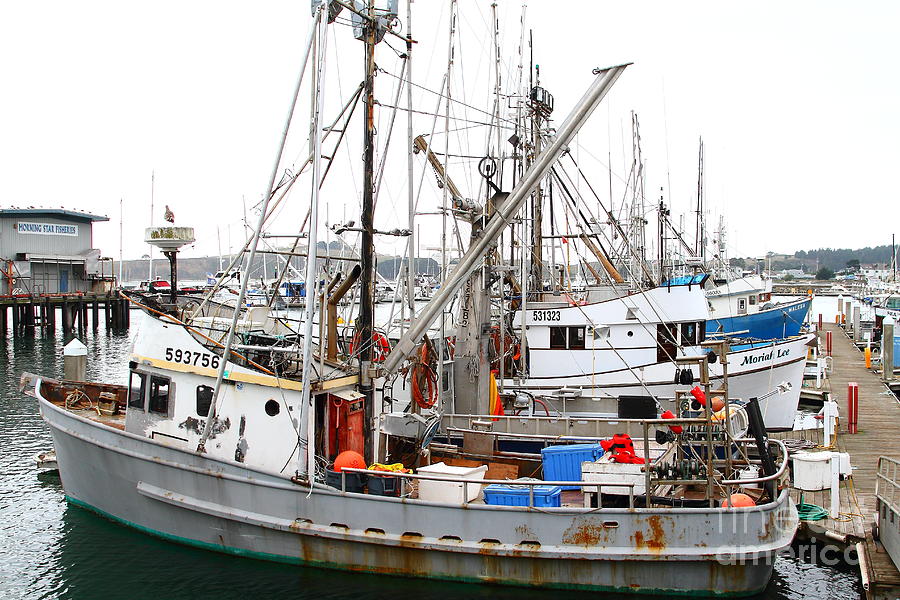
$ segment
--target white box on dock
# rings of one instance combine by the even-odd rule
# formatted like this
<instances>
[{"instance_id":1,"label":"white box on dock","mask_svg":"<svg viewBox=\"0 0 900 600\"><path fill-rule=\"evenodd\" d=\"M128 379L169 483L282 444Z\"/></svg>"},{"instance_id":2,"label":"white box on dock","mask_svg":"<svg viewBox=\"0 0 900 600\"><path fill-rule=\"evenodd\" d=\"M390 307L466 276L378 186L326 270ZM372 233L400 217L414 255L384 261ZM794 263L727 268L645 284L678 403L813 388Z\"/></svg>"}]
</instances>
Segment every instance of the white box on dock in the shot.
<instances>
[{"instance_id":1,"label":"white box on dock","mask_svg":"<svg viewBox=\"0 0 900 600\"><path fill-rule=\"evenodd\" d=\"M846 476L852 474L852 468L849 453L841 453L826 451L809 452L801 451L790 454L793 461L793 475L794 487L806 491L817 491L831 488L832 471L831 460L836 459L839 465L839 474Z\"/></svg>"},{"instance_id":2,"label":"white box on dock","mask_svg":"<svg viewBox=\"0 0 900 600\"><path fill-rule=\"evenodd\" d=\"M442 481L419 479L418 499L425 501L460 504L473 501L481 494L482 484L464 484L460 481ZM431 476L444 476L454 479L465 479L476 480L483 479L488 467L484 465L476 467L469 467L451 466L441 462L418 468L416 473ZM466 490L467 497L464 501L464 486Z\"/></svg>"}]
</instances>

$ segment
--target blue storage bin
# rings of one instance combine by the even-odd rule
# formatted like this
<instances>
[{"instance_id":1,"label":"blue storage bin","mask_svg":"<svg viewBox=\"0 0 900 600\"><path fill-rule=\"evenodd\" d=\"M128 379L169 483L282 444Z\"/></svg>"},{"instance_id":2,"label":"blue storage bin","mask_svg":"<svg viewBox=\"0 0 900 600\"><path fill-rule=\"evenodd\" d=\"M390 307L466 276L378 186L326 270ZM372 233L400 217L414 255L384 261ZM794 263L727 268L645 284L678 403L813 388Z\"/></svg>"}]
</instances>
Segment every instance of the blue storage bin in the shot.
<instances>
[{"instance_id":1,"label":"blue storage bin","mask_svg":"<svg viewBox=\"0 0 900 600\"><path fill-rule=\"evenodd\" d=\"M484 487L484 498L486 505L529 506L529 486L497 484L492 484ZM561 507L561 486L537 485L534 486L533 507Z\"/></svg>"},{"instance_id":2,"label":"blue storage bin","mask_svg":"<svg viewBox=\"0 0 900 600\"><path fill-rule=\"evenodd\" d=\"M581 462L592 462L603 456L604 452L600 443L591 443L589 444L577 444L553 446L546 447L541 450L543 466L543 479L550 481L581 481ZM579 486L562 486L562 489L580 489Z\"/></svg>"}]
</instances>

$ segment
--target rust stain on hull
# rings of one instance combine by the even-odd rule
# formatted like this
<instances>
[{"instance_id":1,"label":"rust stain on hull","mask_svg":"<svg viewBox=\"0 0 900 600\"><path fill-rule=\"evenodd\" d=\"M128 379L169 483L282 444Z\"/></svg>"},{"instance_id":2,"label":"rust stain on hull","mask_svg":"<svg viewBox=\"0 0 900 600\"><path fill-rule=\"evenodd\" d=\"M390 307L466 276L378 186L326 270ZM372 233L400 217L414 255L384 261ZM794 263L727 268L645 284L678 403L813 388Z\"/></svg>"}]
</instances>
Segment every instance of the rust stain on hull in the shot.
<instances>
[{"instance_id":1,"label":"rust stain on hull","mask_svg":"<svg viewBox=\"0 0 900 600\"><path fill-rule=\"evenodd\" d=\"M576 520L577 521L563 533L562 540L564 544L584 546L592 546L607 542L609 530L601 524L597 524L589 521Z\"/></svg>"},{"instance_id":2,"label":"rust stain on hull","mask_svg":"<svg viewBox=\"0 0 900 600\"><path fill-rule=\"evenodd\" d=\"M666 548L665 533L662 527L660 515L653 515L647 518L647 521L651 531L645 538L644 532L641 530L635 531L633 538L635 549L641 549L646 548L655 553L660 553Z\"/></svg>"}]
</instances>

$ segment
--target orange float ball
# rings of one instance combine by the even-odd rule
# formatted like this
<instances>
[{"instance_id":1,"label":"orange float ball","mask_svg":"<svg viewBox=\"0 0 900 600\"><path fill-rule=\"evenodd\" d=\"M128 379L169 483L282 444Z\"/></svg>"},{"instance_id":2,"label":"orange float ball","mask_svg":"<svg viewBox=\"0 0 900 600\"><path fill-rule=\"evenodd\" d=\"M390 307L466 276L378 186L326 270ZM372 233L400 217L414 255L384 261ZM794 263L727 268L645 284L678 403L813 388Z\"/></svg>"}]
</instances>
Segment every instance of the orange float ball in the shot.
<instances>
[{"instance_id":1,"label":"orange float ball","mask_svg":"<svg viewBox=\"0 0 900 600\"><path fill-rule=\"evenodd\" d=\"M720 397L717 396L712 398L711 403L711 409L713 412L717 412L721 410L725 407L725 401Z\"/></svg>"},{"instance_id":2,"label":"orange float ball","mask_svg":"<svg viewBox=\"0 0 900 600\"><path fill-rule=\"evenodd\" d=\"M357 452L348 450L340 453L336 458L334 462L334 472L340 472L345 468L366 469L367 466L362 455Z\"/></svg>"},{"instance_id":3,"label":"orange float ball","mask_svg":"<svg viewBox=\"0 0 900 600\"><path fill-rule=\"evenodd\" d=\"M736 493L731 495L728 500L723 501L722 506L725 507L752 507L756 505L754 500L748 495L741 493Z\"/></svg>"}]
</instances>

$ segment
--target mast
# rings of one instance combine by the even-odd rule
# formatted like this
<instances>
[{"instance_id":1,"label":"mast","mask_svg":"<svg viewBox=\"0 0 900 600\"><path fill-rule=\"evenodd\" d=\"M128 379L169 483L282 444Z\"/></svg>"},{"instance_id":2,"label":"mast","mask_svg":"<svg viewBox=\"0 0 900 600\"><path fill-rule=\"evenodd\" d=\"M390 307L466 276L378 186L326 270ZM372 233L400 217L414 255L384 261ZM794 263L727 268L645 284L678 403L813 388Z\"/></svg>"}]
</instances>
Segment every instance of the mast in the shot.
<instances>
[{"instance_id":1,"label":"mast","mask_svg":"<svg viewBox=\"0 0 900 600\"><path fill-rule=\"evenodd\" d=\"M315 477L315 426L316 420L315 399L312 395L312 337L316 300L319 296L317 285L319 279L317 272L318 209L322 176L321 169L322 139L322 111L327 32L324 5L320 5L317 24L316 52L314 59L314 92L312 111L312 123L314 159L312 163L313 168L305 278L306 294L304 321L304 339L302 355L303 372L302 377L301 406L307 416L305 457L307 478L312 483ZM320 334L320 355L324 360L323 339ZM249 281L249 273L245 280Z\"/></svg>"},{"instance_id":2,"label":"mast","mask_svg":"<svg viewBox=\"0 0 900 600\"><path fill-rule=\"evenodd\" d=\"M123 200L124 199L120 198L120 255L118 275L119 283L120 287L122 285L123 269L123 204Z\"/></svg>"},{"instance_id":3,"label":"mast","mask_svg":"<svg viewBox=\"0 0 900 600\"><path fill-rule=\"evenodd\" d=\"M532 197L532 247L531 251L533 255L532 272L532 286L536 293L536 297L539 301L542 299L544 266L543 255L543 239L542 235L543 221L543 192L542 187L539 183ZM529 46L530 58L529 81L529 103L532 114L532 164L541 151L541 113L537 105L537 92L540 84L539 75L539 70L536 70L533 61L533 45L532 32L529 30ZM532 75L536 76L533 86L531 79Z\"/></svg>"},{"instance_id":4,"label":"mast","mask_svg":"<svg viewBox=\"0 0 900 600\"><path fill-rule=\"evenodd\" d=\"M627 65L620 65L595 71L596 78L559 128L555 138L523 175L504 202L484 226L483 233L461 258L453 272L444 282L430 303L420 312L418 317L392 350L382 365L384 374L395 372L400 365L413 351L418 341L443 308L457 293L465 281L480 264L481 259L520 209L541 180L545 177L575 135L599 103L607 94Z\"/></svg>"},{"instance_id":5,"label":"mast","mask_svg":"<svg viewBox=\"0 0 900 600\"><path fill-rule=\"evenodd\" d=\"M408 180L408 228L410 232L407 243L407 300L411 319L415 318L415 282L417 274L417 263L415 221L415 195L413 185L414 178L413 151L414 138L413 127L412 78L412 58L413 40L411 32L412 0L408 0L407 5L406 43L407 65L407 86L406 84L408 152L407 162ZM401 325L401 333L403 330L403 325Z\"/></svg>"},{"instance_id":6,"label":"mast","mask_svg":"<svg viewBox=\"0 0 900 600\"><path fill-rule=\"evenodd\" d=\"M706 253L705 226L703 214L703 191L704 169L704 159L703 142L701 137L699 143L698 169L697 192L697 209L695 239L695 255L701 258L704 263L706 262Z\"/></svg>"},{"instance_id":7,"label":"mast","mask_svg":"<svg viewBox=\"0 0 900 600\"><path fill-rule=\"evenodd\" d=\"M151 171L151 192L150 215L150 227L153 228L154 216L154 198L155 176L155 171ZM151 244L149 252L148 281L153 282L153 247Z\"/></svg>"},{"instance_id":8,"label":"mast","mask_svg":"<svg viewBox=\"0 0 900 600\"><path fill-rule=\"evenodd\" d=\"M368 17L364 23L364 40L365 44L364 65L364 103L365 101L363 167L364 173L361 221L361 240L360 311L357 321L358 356L360 373L360 391L365 397L364 403L365 409L365 458L368 464L372 459L372 433L374 413L373 383L370 374L372 355L371 349L373 333L374 293L374 225L373 217L374 195L374 151L375 141L374 108L375 49L377 24L375 20L375 10L373 2L369 0L365 9Z\"/></svg>"}]
</instances>

